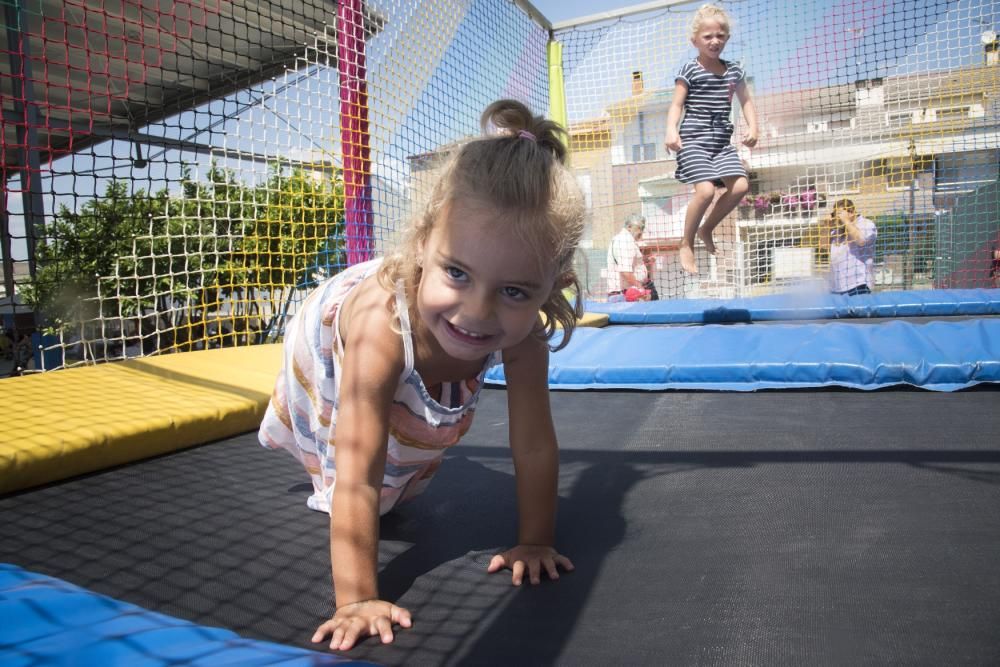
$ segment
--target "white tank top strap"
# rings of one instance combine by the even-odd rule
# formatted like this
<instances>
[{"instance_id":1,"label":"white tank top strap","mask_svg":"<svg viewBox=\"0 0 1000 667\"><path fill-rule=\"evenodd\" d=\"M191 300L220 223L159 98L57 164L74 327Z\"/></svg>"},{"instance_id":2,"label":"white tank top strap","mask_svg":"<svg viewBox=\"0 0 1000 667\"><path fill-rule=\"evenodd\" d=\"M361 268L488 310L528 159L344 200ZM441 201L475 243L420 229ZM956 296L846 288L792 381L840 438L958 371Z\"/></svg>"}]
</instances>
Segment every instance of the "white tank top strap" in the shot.
<instances>
[{"instance_id":1,"label":"white tank top strap","mask_svg":"<svg viewBox=\"0 0 1000 667\"><path fill-rule=\"evenodd\" d=\"M411 326L403 281L399 279L396 283L395 299L396 297L396 310L399 321L404 350L405 362L405 367L401 376L404 380L412 373L414 364L414 357Z\"/></svg>"}]
</instances>

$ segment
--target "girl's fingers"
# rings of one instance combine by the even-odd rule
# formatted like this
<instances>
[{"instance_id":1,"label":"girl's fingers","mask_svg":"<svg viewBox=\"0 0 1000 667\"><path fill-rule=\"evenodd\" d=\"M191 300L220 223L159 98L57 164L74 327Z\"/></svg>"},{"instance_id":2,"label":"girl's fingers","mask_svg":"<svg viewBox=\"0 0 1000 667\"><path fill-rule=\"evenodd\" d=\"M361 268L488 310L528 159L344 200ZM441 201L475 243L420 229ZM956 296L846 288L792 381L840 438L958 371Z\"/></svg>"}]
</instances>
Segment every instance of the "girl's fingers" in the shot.
<instances>
[{"instance_id":1,"label":"girl's fingers","mask_svg":"<svg viewBox=\"0 0 1000 667\"><path fill-rule=\"evenodd\" d=\"M327 628L328 622L327 622L318 627L311 639L312 642L315 643L321 642L327 635L329 631Z\"/></svg>"},{"instance_id":2,"label":"girl's fingers","mask_svg":"<svg viewBox=\"0 0 1000 667\"><path fill-rule=\"evenodd\" d=\"M405 628L410 628L412 625L412 618L410 613L407 609L393 605L390 612L390 617L393 623L396 623Z\"/></svg>"},{"instance_id":3,"label":"girl's fingers","mask_svg":"<svg viewBox=\"0 0 1000 667\"><path fill-rule=\"evenodd\" d=\"M506 560L503 554L497 554L492 557L488 567L488 572L492 573L498 571L502 569L506 566Z\"/></svg>"},{"instance_id":4,"label":"girl's fingers","mask_svg":"<svg viewBox=\"0 0 1000 667\"><path fill-rule=\"evenodd\" d=\"M541 564L535 560L531 560L528 565L529 580L531 584L536 585L540 583L541 579L540 575L541 569Z\"/></svg>"},{"instance_id":5,"label":"girl's fingers","mask_svg":"<svg viewBox=\"0 0 1000 667\"><path fill-rule=\"evenodd\" d=\"M370 630L370 634L374 636L378 634L383 644L387 644L393 641L392 623L390 619L384 616L379 616L374 621Z\"/></svg>"},{"instance_id":6,"label":"girl's fingers","mask_svg":"<svg viewBox=\"0 0 1000 667\"><path fill-rule=\"evenodd\" d=\"M345 631L342 626L338 626L334 630L331 636L329 647L333 650L345 650L351 646L349 644L346 648L342 646L345 639Z\"/></svg>"},{"instance_id":7,"label":"girl's fingers","mask_svg":"<svg viewBox=\"0 0 1000 667\"><path fill-rule=\"evenodd\" d=\"M512 567L512 583L516 586L520 586L523 580L525 565L523 561L517 560Z\"/></svg>"},{"instance_id":8,"label":"girl's fingers","mask_svg":"<svg viewBox=\"0 0 1000 667\"><path fill-rule=\"evenodd\" d=\"M576 568L571 561L566 557L562 555L556 555L555 560L556 564L563 568L564 570L568 571L572 571Z\"/></svg>"}]
</instances>

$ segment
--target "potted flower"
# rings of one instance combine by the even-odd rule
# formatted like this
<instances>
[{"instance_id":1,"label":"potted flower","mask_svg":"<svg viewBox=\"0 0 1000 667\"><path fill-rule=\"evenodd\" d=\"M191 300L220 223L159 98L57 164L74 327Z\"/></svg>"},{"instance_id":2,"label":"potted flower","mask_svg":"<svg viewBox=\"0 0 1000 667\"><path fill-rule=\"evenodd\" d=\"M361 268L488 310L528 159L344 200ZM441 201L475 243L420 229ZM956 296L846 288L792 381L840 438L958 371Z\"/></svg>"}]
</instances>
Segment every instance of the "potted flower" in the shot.
<instances>
[{"instance_id":1,"label":"potted flower","mask_svg":"<svg viewBox=\"0 0 1000 667\"><path fill-rule=\"evenodd\" d=\"M800 207L801 202L799 194L789 193L781 196L781 207L783 212L797 211Z\"/></svg>"},{"instance_id":2,"label":"potted flower","mask_svg":"<svg viewBox=\"0 0 1000 667\"><path fill-rule=\"evenodd\" d=\"M773 213L780 211L783 197L782 193L778 192L772 192L767 195L768 205L769 211Z\"/></svg>"},{"instance_id":3,"label":"potted flower","mask_svg":"<svg viewBox=\"0 0 1000 667\"><path fill-rule=\"evenodd\" d=\"M818 201L817 191L814 189L808 189L799 194L799 203L802 210L811 211L816 208Z\"/></svg>"},{"instance_id":4,"label":"potted flower","mask_svg":"<svg viewBox=\"0 0 1000 667\"><path fill-rule=\"evenodd\" d=\"M770 198L766 195L760 194L753 197L753 206L756 218L763 218L766 213L770 210Z\"/></svg>"},{"instance_id":5,"label":"potted flower","mask_svg":"<svg viewBox=\"0 0 1000 667\"><path fill-rule=\"evenodd\" d=\"M745 219L749 218L750 212L754 207L754 197L748 194L741 199L738 205L739 219Z\"/></svg>"}]
</instances>

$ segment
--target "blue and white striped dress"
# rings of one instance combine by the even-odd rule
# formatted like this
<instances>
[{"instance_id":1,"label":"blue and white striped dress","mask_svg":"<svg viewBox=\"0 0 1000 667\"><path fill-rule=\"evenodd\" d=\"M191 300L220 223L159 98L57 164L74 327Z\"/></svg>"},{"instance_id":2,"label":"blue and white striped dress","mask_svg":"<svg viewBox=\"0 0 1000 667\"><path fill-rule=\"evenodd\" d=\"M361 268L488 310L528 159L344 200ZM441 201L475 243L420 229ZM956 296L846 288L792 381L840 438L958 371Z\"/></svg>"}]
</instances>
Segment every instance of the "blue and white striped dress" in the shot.
<instances>
[{"instance_id":1,"label":"blue and white striped dress","mask_svg":"<svg viewBox=\"0 0 1000 667\"><path fill-rule=\"evenodd\" d=\"M738 64L722 60L727 70L721 76L706 70L695 58L684 65L674 80L684 83L688 90L684 106L684 116L679 129L682 147L677 156L677 169L674 177L683 184L710 181L722 186L721 177L748 175L731 140L734 128L730 117L733 97L739 84L745 80L745 72Z\"/></svg>"},{"instance_id":2,"label":"blue and white striped dress","mask_svg":"<svg viewBox=\"0 0 1000 667\"><path fill-rule=\"evenodd\" d=\"M381 258L351 267L320 284L307 298L286 328L283 349L283 364L258 434L260 443L268 449L285 449L301 462L312 479L314 491L306 505L317 511L330 512L336 476L335 459L335 437L344 346L339 333L339 309L353 289L378 270ZM462 382L442 383L440 400L433 399L414 366L413 343L405 297L401 285L396 294L405 363L390 410L386 460L380 500L380 515L423 491L437 470L448 448L457 443L471 425L487 369L502 361L499 351L490 355L477 375Z\"/></svg>"}]
</instances>

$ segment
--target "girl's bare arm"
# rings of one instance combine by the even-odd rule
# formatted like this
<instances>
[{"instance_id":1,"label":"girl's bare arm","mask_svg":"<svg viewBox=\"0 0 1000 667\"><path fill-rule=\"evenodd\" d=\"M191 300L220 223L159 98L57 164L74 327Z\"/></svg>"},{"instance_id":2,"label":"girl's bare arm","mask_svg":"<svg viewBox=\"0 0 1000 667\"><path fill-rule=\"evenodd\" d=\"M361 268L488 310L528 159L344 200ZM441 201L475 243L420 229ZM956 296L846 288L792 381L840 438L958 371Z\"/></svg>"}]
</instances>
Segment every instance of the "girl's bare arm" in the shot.
<instances>
[{"instance_id":1,"label":"girl's bare arm","mask_svg":"<svg viewBox=\"0 0 1000 667\"><path fill-rule=\"evenodd\" d=\"M344 352L336 430L334 438L336 473L330 524L330 551L337 610L334 617L319 627L313 639L318 642L330 634L332 648L347 650L361 637L378 633L384 642L392 641L392 623L410 626L409 611L378 599L377 572L379 503L385 466L389 411L404 361L399 334L394 332L387 306L388 295L370 278L350 305L349 324L344 331Z\"/></svg>"},{"instance_id":2,"label":"girl's bare arm","mask_svg":"<svg viewBox=\"0 0 1000 667\"><path fill-rule=\"evenodd\" d=\"M747 124L747 130L742 141L743 144L749 147L753 147L757 144L759 136L757 110L748 86L743 80L737 87L736 91L737 97L741 105L742 112Z\"/></svg>"},{"instance_id":3,"label":"girl's bare arm","mask_svg":"<svg viewBox=\"0 0 1000 667\"><path fill-rule=\"evenodd\" d=\"M665 144L667 149L677 151L682 148L682 144L678 131L678 126L682 113L688 90L687 85L679 81L675 82L675 91L668 111L666 125L666 135Z\"/></svg>"},{"instance_id":4,"label":"girl's bare arm","mask_svg":"<svg viewBox=\"0 0 1000 667\"><path fill-rule=\"evenodd\" d=\"M545 343L534 337L529 337L519 345L504 352L504 367L508 398L510 442L515 469L519 520L518 545L493 557L488 569L492 573L506 567L512 569L512 582L519 586L526 574L532 584L540 583L543 570L550 579L559 579L558 569L573 570L573 563L566 557L558 553L554 547L558 473L558 448L550 409L547 383L548 363L548 349Z\"/></svg>"}]
</instances>

